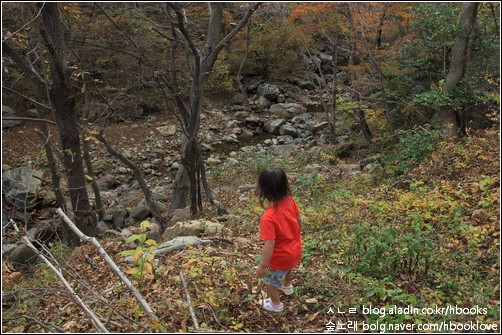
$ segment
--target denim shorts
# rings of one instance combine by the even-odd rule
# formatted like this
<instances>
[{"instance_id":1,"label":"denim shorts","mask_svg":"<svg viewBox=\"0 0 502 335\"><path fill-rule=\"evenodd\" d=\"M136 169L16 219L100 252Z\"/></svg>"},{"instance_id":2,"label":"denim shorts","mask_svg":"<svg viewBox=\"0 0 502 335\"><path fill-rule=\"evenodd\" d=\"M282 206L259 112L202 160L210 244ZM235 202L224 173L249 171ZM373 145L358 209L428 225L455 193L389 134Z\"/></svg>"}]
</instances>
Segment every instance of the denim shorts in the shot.
<instances>
[{"instance_id":1,"label":"denim shorts","mask_svg":"<svg viewBox=\"0 0 502 335\"><path fill-rule=\"evenodd\" d=\"M263 277L263 281L264 283L275 287L280 288L283 286L283 282L285 278L285 276L292 270L276 270L268 268L268 273Z\"/></svg>"}]
</instances>

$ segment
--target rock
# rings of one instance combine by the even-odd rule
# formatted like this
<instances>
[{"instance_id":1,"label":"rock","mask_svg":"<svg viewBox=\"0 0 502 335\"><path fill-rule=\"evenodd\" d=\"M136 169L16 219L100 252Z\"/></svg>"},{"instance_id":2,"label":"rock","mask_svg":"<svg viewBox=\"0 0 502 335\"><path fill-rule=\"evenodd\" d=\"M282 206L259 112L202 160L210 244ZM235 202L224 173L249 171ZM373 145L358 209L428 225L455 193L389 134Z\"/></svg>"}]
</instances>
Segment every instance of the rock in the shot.
<instances>
[{"instance_id":1,"label":"rock","mask_svg":"<svg viewBox=\"0 0 502 335\"><path fill-rule=\"evenodd\" d=\"M248 111L242 110L244 111L236 111L233 116L235 119L242 120L249 116L250 115Z\"/></svg>"},{"instance_id":2,"label":"rock","mask_svg":"<svg viewBox=\"0 0 502 335\"><path fill-rule=\"evenodd\" d=\"M282 119L275 119L267 121L264 125L264 130L269 133L272 134L276 134L276 136L279 132L280 127L284 125L286 122L286 120L281 118Z\"/></svg>"},{"instance_id":3,"label":"rock","mask_svg":"<svg viewBox=\"0 0 502 335\"><path fill-rule=\"evenodd\" d=\"M126 239L132 235L132 232L127 228L125 228L120 231L120 234Z\"/></svg>"},{"instance_id":4,"label":"rock","mask_svg":"<svg viewBox=\"0 0 502 335\"><path fill-rule=\"evenodd\" d=\"M125 223L125 219L128 214L128 212L127 210L123 208L118 208L113 214L112 223L115 227L119 229L123 228Z\"/></svg>"},{"instance_id":5,"label":"rock","mask_svg":"<svg viewBox=\"0 0 502 335\"><path fill-rule=\"evenodd\" d=\"M314 124L312 131L314 133L316 133L325 128L329 126L329 123L326 121L325 121L318 123Z\"/></svg>"},{"instance_id":6,"label":"rock","mask_svg":"<svg viewBox=\"0 0 502 335\"><path fill-rule=\"evenodd\" d=\"M235 144L239 143L239 142L236 135L235 134L231 134L231 135L226 136L223 138L223 142L231 144Z\"/></svg>"},{"instance_id":7,"label":"rock","mask_svg":"<svg viewBox=\"0 0 502 335\"><path fill-rule=\"evenodd\" d=\"M271 101L277 101L277 99L280 93L280 88L276 85L264 83L257 87L257 94L261 96L266 98Z\"/></svg>"},{"instance_id":8,"label":"rock","mask_svg":"<svg viewBox=\"0 0 502 335\"><path fill-rule=\"evenodd\" d=\"M146 205L139 205L131 211L130 216L135 219L138 220L142 220L148 217L151 213L149 207Z\"/></svg>"},{"instance_id":9,"label":"rock","mask_svg":"<svg viewBox=\"0 0 502 335\"><path fill-rule=\"evenodd\" d=\"M279 130L279 134L282 135L290 135L295 137L299 136L298 135L296 128L289 124L286 124L282 126L281 127Z\"/></svg>"},{"instance_id":10,"label":"rock","mask_svg":"<svg viewBox=\"0 0 502 335\"><path fill-rule=\"evenodd\" d=\"M255 185L253 184L246 184L244 185L240 185L238 189L239 193L243 193L251 191L255 189Z\"/></svg>"},{"instance_id":11,"label":"rock","mask_svg":"<svg viewBox=\"0 0 502 335\"><path fill-rule=\"evenodd\" d=\"M240 164L240 163L237 159L231 158L227 158L225 162L225 165L228 166L232 167L239 166Z\"/></svg>"},{"instance_id":12,"label":"rock","mask_svg":"<svg viewBox=\"0 0 502 335\"><path fill-rule=\"evenodd\" d=\"M174 210L173 215L171 219L171 224L174 224L178 222L185 221L186 221L191 217L190 208L188 205L187 207L180 209L178 209Z\"/></svg>"},{"instance_id":13,"label":"rock","mask_svg":"<svg viewBox=\"0 0 502 335\"><path fill-rule=\"evenodd\" d=\"M3 105L2 105L2 129L6 128L10 128L21 124L23 122L20 120L9 120L3 119L5 117L17 117L15 110L10 107Z\"/></svg>"},{"instance_id":14,"label":"rock","mask_svg":"<svg viewBox=\"0 0 502 335\"><path fill-rule=\"evenodd\" d=\"M155 128L164 136L167 137L172 136L176 134L177 130L175 125L168 125L166 126L159 127Z\"/></svg>"},{"instance_id":15,"label":"rock","mask_svg":"<svg viewBox=\"0 0 502 335\"><path fill-rule=\"evenodd\" d=\"M37 198L38 187L39 188L42 182L43 172L34 170L30 167L19 167L5 172L2 177L2 192L6 194L5 199L7 203L21 209L32 210L42 201Z\"/></svg>"},{"instance_id":16,"label":"rock","mask_svg":"<svg viewBox=\"0 0 502 335\"><path fill-rule=\"evenodd\" d=\"M269 109L270 114L278 118L290 119L294 117L295 115L303 113L307 111L306 107L303 106L297 103L277 103L279 104L272 105Z\"/></svg>"},{"instance_id":17,"label":"rock","mask_svg":"<svg viewBox=\"0 0 502 335\"><path fill-rule=\"evenodd\" d=\"M380 162L381 158L380 155L373 155L373 156L365 158L359 161L359 165L361 170L363 170L368 164L372 163L376 163Z\"/></svg>"},{"instance_id":18,"label":"rock","mask_svg":"<svg viewBox=\"0 0 502 335\"><path fill-rule=\"evenodd\" d=\"M109 224L103 221L99 221L96 225L96 232L97 236L101 236L108 230L112 230L112 226Z\"/></svg>"},{"instance_id":19,"label":"rock","mask_svg":"<svg viewBox=\"0 0 502 335\"><path fill-rule=\"evenodd\" d=\"M220 232L224 229L224 226L219 223L203 220L190 220L192 221L178 222L173 226L167 228L163 234L162 238L165 242L179 236L198 236L212 234Z\"/></svg>"},{"instance_id":20,"label":"rock","mask_svg":"<svg viewBox=\"0 0 502 335\"><path fill-rule=\"evenodd\" d=\"M8 259L8 256L19 246L16 244L2 244L2 259Z\"/></svg>"},{"instance_id":21,"label":"rock","mask_svg":"<svg viewBox=\"0 0 502 335\"><path fill-rule=\"evenodd\" d=\"M314 83L309 81L299 81L297 85L299 87L302 89L313 90L315 90L316 87Z\"/></svg>"},{"instance_id":22,"label":"rock","mask_svg":"<svg viewBox=\"0 0 502 335\"><path fill-rule=\"evenodd\" d=\"M250 116L245 118L245 122L248 124L255 125L259 125L263 124L263 121L257 116Z\"/></svg>"},{"instance_id":23,"label":"rock","mask_svg":"<svg viewBox=\"0 0 502 335\"><path fill-rule=\"evenodd\" d=\"M36 252L29 247L24 244L20 244L11 252L8 258L8 260L14 263L24 264L33 263L37 259L37 255Z\"/></svg>"},{"instance_id":24,"label":"rock","mask_svg":"<svg viewBox=\"0 0 502 335\"><path fill-rule=\"evenodd\" d=\"M271 147L272 149L272 153L274 156L281 157L285 157L283 156L289 157L293 151L294 151L296 146L294 145L278 145Z\"/></svg>"},{"instance_id":25,"label":"rock","mask_svg":"<svg viewBox=\"0 0 502 335\"><path fill-rule=\"evenodd\" d=\"M257 99L256 103L258 107L259 106L262 109L268 109L272 104L272 102L267 98L263 96L261 96Z\"/></svg>"},{"instance_id":26,"label":"rock","mask_svg":"<svg viewBox=\"0 0 502 335\"><path fill-rule=\"evenodd\" d=\"M212 156L211 156L207 158L205 162L207 163L205 164L212 165L220 164L223 162L220 159Z\"/></svg>"},{"instance_id":27,"label":"rock","mask_svg":"<svg viewBox=\"0 0 502 335\"><path fill-rule=\"evenodd\" d=\"M171 251L179 250L184 249L188 245L197 245L210 244L215 242L208 240L203 240L197 237L193 236L180 236L160 244L153 252L156 258L166 254Z\"/></svg>"}]
</instances>

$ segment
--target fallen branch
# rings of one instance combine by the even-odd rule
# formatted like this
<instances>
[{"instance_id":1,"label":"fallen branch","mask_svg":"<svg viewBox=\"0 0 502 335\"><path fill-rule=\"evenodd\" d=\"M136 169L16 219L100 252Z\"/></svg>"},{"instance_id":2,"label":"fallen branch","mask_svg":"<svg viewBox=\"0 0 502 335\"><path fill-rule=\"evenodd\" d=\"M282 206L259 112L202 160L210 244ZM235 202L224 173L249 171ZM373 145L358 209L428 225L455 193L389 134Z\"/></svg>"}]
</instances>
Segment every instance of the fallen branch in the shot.
<instances>
[{"instance_id":1,"label":"fallen branch","mask_svg":"<svg viewBox=\"0 0 502 335\"><path fill-rule=\"evenodd\" d=\"M194 325L195 330L197 330L199 329L199 325L196 317L191 303L191 299L187 288L186 282L185 282L183 273L180 269L180 276L184 289L188 305L189 311L191 315Z\"/></svg>"},{"instance_id":2,"label":"fallen branch","mask_svg":"<svg viewBox=\"0 0 502 335\"><path fill-rule=\"evenodd\" d=\"M36 248L26 236L22 236L21 239L23 243L33 250L42 261L57 275L60 280L64 285L70 294L76 302L84 311L90 318L97 330L100 332L110 333L107 329L101 322L91 309L87 307L87 306L80 297L79 297L66 280L60 270L59 270ZM15 222L11 220L11 223L18 234L20 232Z\"/></svg>"},{"instance_id":3,"label":"fallen branch","mask_svg":"<svg viewBox=\"0 0 502 335\"><path fill-rule=\"evenodd\" d=\"M87 236L80 231L75 225L66 215L61 208L57 208L57 212L63 220L73 231L82 241L92 244L98 251L102 255L105 260L135 297L136 299L141 305L150 318L159 321L158 317L154 313L145 299L133 285L130 281L125 275L118 267L96 239L96 238Z\"/></svg>"}]
</instances>

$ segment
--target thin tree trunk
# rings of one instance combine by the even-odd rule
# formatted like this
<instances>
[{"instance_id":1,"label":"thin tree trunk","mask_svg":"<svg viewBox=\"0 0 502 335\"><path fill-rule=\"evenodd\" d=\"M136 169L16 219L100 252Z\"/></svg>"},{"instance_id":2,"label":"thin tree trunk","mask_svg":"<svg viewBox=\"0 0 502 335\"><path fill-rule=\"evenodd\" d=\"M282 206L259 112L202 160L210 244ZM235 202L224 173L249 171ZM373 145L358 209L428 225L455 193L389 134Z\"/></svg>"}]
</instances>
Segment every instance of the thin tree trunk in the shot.
<instances>
[{"instance_id":1,"label":"thin tree trunk","mask_svg":"<svg viewBox=\"0 0 502 335\"><path fill-rule=\"evenodd\" d=\"M70 80L70 73L65 56L63 34L57 3L40 3L44 29L40 30L51 61L51 72L52 86L49 91L52 104L54 108L55 119L59 132L61 145L64 157L63 164L67 178L69 192L76 223L80 230L91 236L95 235L95 217L91 208L87 192L87 188L81 153L78 119L75 109L75 102L74 93ZM67 243L71 246L76 246L81 243L77 237L70 232L66 237Z\"/></svg>"},{"instance_id":2,"label":"thin tree trunk","mask_svg":"<svg viewBox=\"0 0 502 335\"><path fill-rule=\"evenodd\" d=\"M243 84L242 81L242 75L241 75L243 67L247 59L249 49L250 39L250 23L251 19L250 19L246 26L246 46L244 56L239 68L238 72L236 76L238 85L238 88L241 93L245 93L245 89Z\"/></svg>"},{"instance_id":3,"label":"thin tree trunk","mask_svg":"<svg viewBox=\"0 0 502 335\"><path fill-rule=\"evenodd\" d=\"M386 92L384 80L384 76L381 68L373 54L371 47L368 43L365 33L365 28L363 23L361 20L361 39L366 49L370 62L373 66L377 72L381 90L383 98L385 114L387 119L388 124L390 133L393 133L394 129L392 119L390 116L390 111L388 103L387 93ZM362 15L360 11L358 12Z\"/></svg>"},{"instance_id":4,"label":"thin tree trunk","mask_svg":"<svg viewBox=\"0 0 502 335\"><path fill-rule=\"evenodd\" d=\"M190 197L190 207L192 215L198 212L197 204L201 203L200 194L200 185L197 185L197 175L200 171L199 161L200 155L198 148L197 137L200 124L201 104L204 93L205 85L219 53L228 43L245 25L260 3L251 4L239 23L220 41L221 22L224 3L211 3L209 5L209 18L206 42L202 53L198 50L189 33L186 26L186 18L180 7L174 3L166 3L167 8L175 11L175 18L171 18L167 10L168 18L171 22L173 35L180 33L191 52L194 66L189 98L189 108L185 108L179 96L175 97L181 114L187 116L184 120L184 127L185 133L183 137L181 149L181 162L183 166L178 172L175 182L175 191L171 209L181 208L186 206L173 207L174 203L184 199L184 195L180 196L176 191L188 189ZM171 65L172 76L176 79L176 67ZM178 184L187 180L190 182L188 186ZM179 87L175 84L174 93L180 92ZM188 178L183 175L186 171ZM174 38L175 43L179 40ZM173 58L171 64L175 63Z\"/></svg>"},{"instance_id":5,"label":"thin tree trunk","mask_svg":"<svg viewBox=\"0 0 502 335\"><path fill-rule=\"evenodd\" d=\"M469 2L464 4L464 8L459 21L461 26L461 28L458 34L452 49L450 68L445 81L442 94L446 96L451 89L463 79L467 65L467 57L469 45L476 21L477 10L479 4L476 2ZM452 109L445 109L440 111L439 112L439 118L441 122L444 136L449 137L465 132L465 129L460 129L462 116Z\"/></svg>"},{"instance_id":6,"label":"thin tree trunk","mask_svg":"<svg viewBox=\"0 0 502 335\"><path fill-rule=\"evenodd\" d=\"M87 170L87 174L91 180L91 184L95 198L96 208L98 215L99 220L102 220L104 216L104 210L100 194L99 186L98 186L93 169L90 154L90 150L89 141L84 138L83 141L83 157ZM85 93L84 91L84 113L82 117L82 121L84 128L88 128L88 119L90 112L90 102L91 98L90 83L87 73L83 75Z\"/></svg>"},{"instance_id":7,"label":"thin tree trunk","mask_svg":"<svg viewBox=\"0 0 502 335\"><path fill-rule=\"evenodd\" d=\"M331 119L330 123L333 143L336 135L336 124L337 118L336 120L337 108L337 84L338 62L338 33L335 33L335 36L333 44L334 50L332 59L333 75L333 79L332 98L333 100L331 114Z\"/></svg>"}]
</instances>

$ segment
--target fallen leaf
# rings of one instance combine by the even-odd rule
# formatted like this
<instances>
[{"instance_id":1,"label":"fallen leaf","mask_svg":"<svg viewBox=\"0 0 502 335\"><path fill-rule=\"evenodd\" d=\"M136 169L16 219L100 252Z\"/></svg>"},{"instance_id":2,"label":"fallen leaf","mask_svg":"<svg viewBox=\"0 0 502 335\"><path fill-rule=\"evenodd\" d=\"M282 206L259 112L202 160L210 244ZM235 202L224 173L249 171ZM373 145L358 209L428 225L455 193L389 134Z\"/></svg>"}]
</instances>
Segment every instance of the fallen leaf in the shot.
<instances>
[{"instance_id":1,"label":"fallen leaf","mask_svg":"<svg viewBox=\"0 0 502 335\"><path fill-rule=\"evenodd\" d=\"M313 314L309 317L308 318L309 321L311 322L318 316L320 312L317 312Z\"/></svg>"},{"instance_id":2,"label":"fallen leaf","mask_svg":"<svg viewBox=\"0 0 502 335\"><path fill-rule=\"evenodd\" d=\"M307 304L311 304L318 303L318 299L316 298L308 298L310 299L306 299L305 301Z\"/></svg>"}]
</instances>

